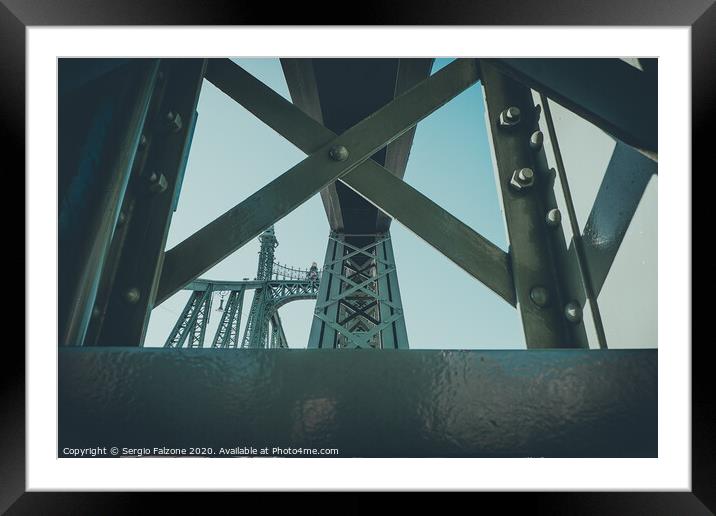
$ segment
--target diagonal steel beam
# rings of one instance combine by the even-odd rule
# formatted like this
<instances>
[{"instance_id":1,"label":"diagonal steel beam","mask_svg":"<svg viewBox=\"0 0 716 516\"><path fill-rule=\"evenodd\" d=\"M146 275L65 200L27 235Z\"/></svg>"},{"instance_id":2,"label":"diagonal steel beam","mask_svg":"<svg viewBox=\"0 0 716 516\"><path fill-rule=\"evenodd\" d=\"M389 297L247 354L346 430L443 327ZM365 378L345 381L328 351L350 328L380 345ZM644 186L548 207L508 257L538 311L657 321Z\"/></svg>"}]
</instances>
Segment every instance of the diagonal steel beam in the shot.
<instances>
[{"instance_id":1,"label":"diagonal steel beam","mask_svg":"<svg viewBox=\"0 0 716 516\"><path fill-rule=\"evenodd\" d=\"M353 171L339 179L369 201L405 226L460 267L494 291L513 306L516 302L512 277L509 271L509 261L506 253L448 212L374 161L367 160ZM310 154L337 135L262 83L229 59L214 59L209 61L206 77L213 84L303 151Z\"/></svg>"},{"instance_id":2,"label":"diagonal steel beam","mask_svg":"<svg viewBox=\"0 0 716 516\"><path fill-rule=\"evenodd\" d=\"M398 97L339 136L326 141L304 160L167 252L155 304L159 304L192 280L225 258L274 223L295 209L329 183L358 166L381 148L400 136L424 118L476 82L479 77L476 62L470 59L454 62ZM337 146L346 146L348 153L342 160L332 159L330 150Z\"/></svg>"}]
</instances>

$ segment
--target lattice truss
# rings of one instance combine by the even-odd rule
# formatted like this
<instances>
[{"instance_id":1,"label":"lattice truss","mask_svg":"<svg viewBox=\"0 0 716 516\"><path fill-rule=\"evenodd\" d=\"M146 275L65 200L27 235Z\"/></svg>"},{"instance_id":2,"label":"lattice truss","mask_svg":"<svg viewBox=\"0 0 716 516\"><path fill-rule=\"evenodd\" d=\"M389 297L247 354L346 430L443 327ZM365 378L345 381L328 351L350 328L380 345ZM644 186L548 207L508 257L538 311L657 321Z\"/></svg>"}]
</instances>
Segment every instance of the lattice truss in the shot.
<instances>
[{"instance_id":1,"label":"lattice truss","mask_svg":"<svg viewBox=\"0 0 716 516\"><path fill-rule=\"evenodd\" d=\"M256 288L256 281L231 282L236 285L245 284L243 288L226 291L215 291L212 284L205 284L206 290L192 291L189 299L165 343L165 347L186 348L198 348L205 347L205 338L212 310L216 303L212 298L221 296L221 304L214 311L222 314L210 347L215 348L261 347L289 347L278 310L282 306L289 302L298 300L315 299L320 285L318 278L305 280L273 280L266 282L266 287ZM255 289L254 298L242 339L240 329L245 291ZM195 287L202 282L194 282Z\"/></svg>"},{"instance_id":2,"label":"lattice truss","mask_svg":"<svg viewBox=\"0 0 716 516\"><path fill-rule=\"evenodd\" d=\"M331 233L322 278L322 284L315 310L309 347L334 348L360 347L377 349L407 347L407 341L403 311L398 292L396 269L389 234L365 235L351 235Z\"/></svg>"}]
</instances>

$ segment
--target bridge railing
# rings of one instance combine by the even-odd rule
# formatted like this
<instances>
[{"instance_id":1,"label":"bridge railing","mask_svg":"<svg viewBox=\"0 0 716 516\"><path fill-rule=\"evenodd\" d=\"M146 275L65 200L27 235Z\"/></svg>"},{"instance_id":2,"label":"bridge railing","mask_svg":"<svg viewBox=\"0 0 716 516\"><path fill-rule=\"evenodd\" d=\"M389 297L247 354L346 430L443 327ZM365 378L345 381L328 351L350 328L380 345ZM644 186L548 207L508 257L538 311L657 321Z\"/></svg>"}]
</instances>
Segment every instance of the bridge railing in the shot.
<instances>
[{"instance_id":1,"label":"bridge railing","mask_svg":"<svg viewBox=\"0 0 716 516\"><path fill-rule=\"evenodd\" d=\"M272 280L292 280L296 281L311 280L320 281L322 270L321 268L304 268L306 269L292 267L276 262L274 262L272 270Z\"/></svg>"}]
</instances>

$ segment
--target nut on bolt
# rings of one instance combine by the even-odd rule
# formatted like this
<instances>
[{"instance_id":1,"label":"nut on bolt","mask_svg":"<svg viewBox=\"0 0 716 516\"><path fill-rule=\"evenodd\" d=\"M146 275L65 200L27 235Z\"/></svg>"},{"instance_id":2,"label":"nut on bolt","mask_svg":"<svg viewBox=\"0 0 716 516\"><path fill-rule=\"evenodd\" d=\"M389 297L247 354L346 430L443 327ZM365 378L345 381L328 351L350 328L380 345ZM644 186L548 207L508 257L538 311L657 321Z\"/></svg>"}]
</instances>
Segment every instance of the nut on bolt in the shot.
<instances>
[{"instance_id":1,"label":"nut on bolt","mask_svg":"<svg viewBox=\"0 0 716 516\"><path fill-rule=\"evenodd\" d=\"M510 184L515 190L520 191L532 187L535 181L533 169L529 168L521 168L514 171L511 179Z\"/></svg>"},{"instance_id":2,"label":"nut on bolt","mask_svg":"<svg viewBox=\"0 0 716 516\"><path fill-rule=\"evenodd\" d=\"M514 106L510 106L501 112L499 117L499 121L500 125L504 127L508 127L513 126L519 123L520 119L521 112L519 108Z\"/></svg>"},{"instance_id":3,"label":"nut on bolt","mask_svg":"<svg viewBox=\"0 0 716 516\"><path fill-rule=\"evenodd\" d=\"M149 192L156 194L164 192L168 188L168 183L166 177L162 174L158 172L153 172L148 176L149 188Z\"/></svg>"},{"instance_id":4,"label":"nut on bolt","mask_svg":"<svg viewBox=\"0 0 716 516\"><path fill-rule=\"evenodd\" d=\"M179 113L173 111L169 111L166 116L166 121L167 129L172 132L178 132L182 129L183 125L182 119Z\"/></svg>"}]
</instances>

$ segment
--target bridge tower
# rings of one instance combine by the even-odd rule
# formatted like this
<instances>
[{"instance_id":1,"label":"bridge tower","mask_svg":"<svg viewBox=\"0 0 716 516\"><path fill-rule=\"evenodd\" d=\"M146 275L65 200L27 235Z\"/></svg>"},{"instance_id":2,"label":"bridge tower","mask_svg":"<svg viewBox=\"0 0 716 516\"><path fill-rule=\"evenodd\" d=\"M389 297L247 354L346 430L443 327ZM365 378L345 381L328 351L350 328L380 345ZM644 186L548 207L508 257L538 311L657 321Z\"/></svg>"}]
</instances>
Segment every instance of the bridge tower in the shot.
<instances>
[{"instance_id":1,"label":"bridge tower","mask_svg":"<svg viewBox=\"0 0 716 516\"><path fill-rule=\"evenodd\" d=\"M246 328L243 336L241 348L265 348L280 341L280 334L275 327L269 336L269 319L272 326L276 327L271 313L272 309L272 290L267 283L272 279L275 251L278 244L273 225L271 227L262 233L259 238L261 245L260 249L256 280L261 281L264 285L255 290Z\"/></svg>"},{"instance_id":2,"label":"bridge tower","mask_svg":"<svg viewBox=\"0 0 716 516\"><path fill-rule=\"evenodd\" d=\"M374 234L350 234L335 232L330 234L308 347L313 348L354 348L393 349L408 347L406 328L403 312L390 233L386 232Z\"/></svg>"}]
</instances>

